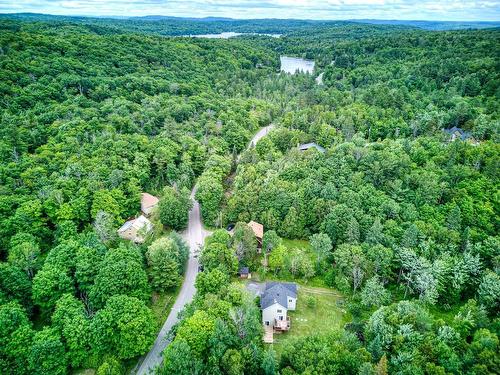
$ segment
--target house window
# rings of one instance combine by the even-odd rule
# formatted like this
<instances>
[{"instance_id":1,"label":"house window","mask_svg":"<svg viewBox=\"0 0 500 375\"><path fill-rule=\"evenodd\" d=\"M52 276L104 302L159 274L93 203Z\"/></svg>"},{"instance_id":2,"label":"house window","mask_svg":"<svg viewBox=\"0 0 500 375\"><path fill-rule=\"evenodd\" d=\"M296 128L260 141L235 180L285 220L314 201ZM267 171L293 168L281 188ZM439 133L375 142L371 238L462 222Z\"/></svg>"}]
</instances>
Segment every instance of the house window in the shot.
<instances>
[{"instance_id":1,"label":"house window","mask_svg":"<svg viewBox=\"0 0 500 375\"><path fill-rule=\"evenodd\" d=\"M277 313L282 313L282 311L283 310L279 309L278 308Z\"/></svg>"},{"instance_id":2,"label":"house window","mask_svg":"<svg viewBox=\"0 0 500 375\"><path fill-rule=\"evenodd\" d=\"M289 299L289 303L292 303L292 299Z\"/></svg>"}]
</instances>

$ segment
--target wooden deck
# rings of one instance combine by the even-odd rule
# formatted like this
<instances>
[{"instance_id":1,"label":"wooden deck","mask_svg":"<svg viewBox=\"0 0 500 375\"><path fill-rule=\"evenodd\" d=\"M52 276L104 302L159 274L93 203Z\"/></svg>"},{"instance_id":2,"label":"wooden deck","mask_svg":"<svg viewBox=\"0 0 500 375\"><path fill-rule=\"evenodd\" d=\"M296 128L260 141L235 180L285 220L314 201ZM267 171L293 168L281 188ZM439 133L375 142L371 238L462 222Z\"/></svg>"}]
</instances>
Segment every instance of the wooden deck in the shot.
<instances>
[{"instance_id":1,"label":"wooden deck","mask_svg":"<svg viewBox=\"0 0 500 375\"><path fill-rule=\"evenodd\" d=\"M264 329L265 331L263 339L264 343L269 343L269 344L274 342L273 336L274 330L272 326L264 326Z\"/></svg>"},{"instance_id":2,"label":"wooden deck","mask_svg":"<svg viewBox=\"0 0 500 375\"><path fill-rule=\"evenodd\" d=\"M275 331L288 331L290 328L291 322L290 317L286 317L288 318L285 320L279 320L275 319L274 327Z\"/></svg>"}]
</instances>

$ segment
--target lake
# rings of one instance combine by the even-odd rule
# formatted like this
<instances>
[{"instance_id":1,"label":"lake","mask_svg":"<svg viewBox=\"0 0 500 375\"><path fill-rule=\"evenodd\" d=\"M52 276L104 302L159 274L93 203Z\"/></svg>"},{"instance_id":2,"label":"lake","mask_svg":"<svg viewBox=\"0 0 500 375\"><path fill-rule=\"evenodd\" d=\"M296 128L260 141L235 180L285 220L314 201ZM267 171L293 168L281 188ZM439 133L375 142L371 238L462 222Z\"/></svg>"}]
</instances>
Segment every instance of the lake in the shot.
<instances>
[{"instance_id":1,"label":"lake","mask_svg":"<svg viewBox=\"0 0 500 375\"><path fill-rule=\"evenodd\" d=\"M315 62L312 60L307 60L300 58L291 57L285 56L280 56L281 66L281 71L292 74L295 74L297 71L307 73L313 73Z\"/></svg>"},{"instance_id":2,"label":"lake","mask_svg":"<svg viewBox=\"0 0 500 375\"><path fill-rule=\"evenodd\" d=\"M223 33L215 34L204 34L188 35L184 35L184 37L202 38L217 39L227 39L239 36L250 35L268 36L271 37L276 38L280 38L282 34L273 34L251 33L247 33L227 32L221 32Z\"/></svg>"}]
</instances>

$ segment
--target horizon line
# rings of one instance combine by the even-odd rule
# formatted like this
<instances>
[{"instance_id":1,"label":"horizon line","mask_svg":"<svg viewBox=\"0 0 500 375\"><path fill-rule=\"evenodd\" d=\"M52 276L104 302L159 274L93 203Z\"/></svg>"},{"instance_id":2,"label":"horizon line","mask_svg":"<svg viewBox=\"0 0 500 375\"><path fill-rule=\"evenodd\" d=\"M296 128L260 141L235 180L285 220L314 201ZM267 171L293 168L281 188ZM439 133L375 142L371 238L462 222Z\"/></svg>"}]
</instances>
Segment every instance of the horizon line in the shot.
<instances>
[{"instance_id":1,"label":"horizon line","mask_svg":"<svg viewBox=\"0 0 500 375\"><path fill-rule=\"evenodd\" d=\"M31 12L0 12L0 15L38 15L60 17L73 17L96 18L123 19L157 17L166 17L176 19L182 19L199 20L215 18L214 19L233 21L272 20L308 21L326 22L345 21L368 21L372 20L381 21L400 21L423 22L437 22L460 23L470 23L474 22L479 23L500 23L500 20L443 20L421 19L409 19L403 18L399 19L395 18L360 18L338 19L325 19L303 18L278 18L274 17L268 18L239 18L220 16L206 16L202 17L178 16L174 16L166 14L156 14L129 16L112 15L62 14Z\"/></svg>"}]
</instances>

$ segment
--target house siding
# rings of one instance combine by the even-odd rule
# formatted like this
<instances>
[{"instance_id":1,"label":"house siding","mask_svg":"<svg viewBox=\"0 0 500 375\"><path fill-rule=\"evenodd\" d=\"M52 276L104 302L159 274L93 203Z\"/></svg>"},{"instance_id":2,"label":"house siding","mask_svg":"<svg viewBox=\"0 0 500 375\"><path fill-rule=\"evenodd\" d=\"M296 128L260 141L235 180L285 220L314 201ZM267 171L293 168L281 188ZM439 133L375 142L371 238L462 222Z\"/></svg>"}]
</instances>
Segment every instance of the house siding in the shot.
<instances>
[{"instance_id":1,"label":"house siding","mask_svg":"<svg viewBox=\"0 0 500 375\"><path fill-rule=\"evenodd\" d=\"M295 310L296 308L296 298L294 298L289 296L287 297L288 305L288 310Z\"/></svg>"},{"instance_id":2,"label":"house siding","mask_svg":"<svg viewBox=\"0 0 500 375\"><path fill-rule=\"evenodd\" d=\"M287 320L287 308L280 305L280 304L276 303L272 305L267 307L267 308L262 310L262 321L265 326L265 324L266 320L270 322L269 326L274 326L274 319L279 319L279 316L283 316L283 320ZM282 313L278 313L277 310L282 310Z\"/></svg>"}]
</instances>

